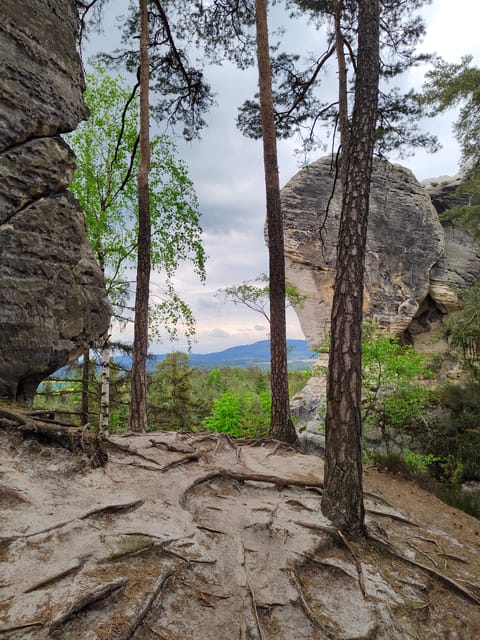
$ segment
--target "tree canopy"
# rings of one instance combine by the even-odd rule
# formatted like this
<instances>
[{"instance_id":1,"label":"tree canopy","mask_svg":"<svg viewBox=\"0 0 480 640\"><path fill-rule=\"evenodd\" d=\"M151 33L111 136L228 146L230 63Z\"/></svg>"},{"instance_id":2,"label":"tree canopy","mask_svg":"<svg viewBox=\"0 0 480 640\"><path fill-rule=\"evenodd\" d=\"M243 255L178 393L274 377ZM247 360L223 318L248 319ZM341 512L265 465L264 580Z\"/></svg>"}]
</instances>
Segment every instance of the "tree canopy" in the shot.
<instances>
[{"instance_id":1,"label":"tree canopy","mask_svg":"<svg viewBox=\"0 0 480 640\"><path fill-rule=\"evenodd\" d=\"M67 137L77 157L77 168L71 189L86 212L87 230L97 258L104 271L108 291L119 319L130 319L129 298L132 292L130 276L134 263L137 247L138 210L136 176L138 165L138 97L127 86L120 76L112 77L102 67L97 67L94 73L88 73L85 99L90 111L90 119ZM173 282L174 273L183 262L190 260L201 281L205 276L205 254L202 243L199 206L185 163L178 158L175 146L171 139L164 135L152 137L151 144L150 200L153 230L151 252L153 270L162 275L161 283L151 298L151 329L157 337L165 331L174 337L182 323L187 334L192 336L195 326L194 319L189 307L176 293Z\"/></svg>"}]
</instances>

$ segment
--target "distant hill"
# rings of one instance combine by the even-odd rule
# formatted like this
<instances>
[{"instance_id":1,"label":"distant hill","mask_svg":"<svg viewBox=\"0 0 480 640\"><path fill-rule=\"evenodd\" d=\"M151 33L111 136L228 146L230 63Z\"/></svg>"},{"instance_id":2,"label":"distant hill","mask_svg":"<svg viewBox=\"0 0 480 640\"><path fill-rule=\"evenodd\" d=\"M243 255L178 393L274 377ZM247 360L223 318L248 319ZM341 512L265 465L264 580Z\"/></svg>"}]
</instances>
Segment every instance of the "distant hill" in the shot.
<instances>
[{"instance_id":1,"label":"distant hill","mask_svg":"<svg viewBox=\"0 0 480 640\"><path fill-rule=\"evenodd\" d=\"M190 363L192 367L208 369L226 367L235 367L239 368L256 367L264 369L270 369L270 340L263 340L252 344L233 347L218 352L203 354L189 354ZM310 368L317 358L316 354L307 348L306 340L287 340L289 369L303 370ZM151 354L148 360L147 367L149 371L154 370L157 365L165 359L166 354ZM131 367L131 356L121 356L114 360L127 369Z\"/></svg>"}]
</instances>

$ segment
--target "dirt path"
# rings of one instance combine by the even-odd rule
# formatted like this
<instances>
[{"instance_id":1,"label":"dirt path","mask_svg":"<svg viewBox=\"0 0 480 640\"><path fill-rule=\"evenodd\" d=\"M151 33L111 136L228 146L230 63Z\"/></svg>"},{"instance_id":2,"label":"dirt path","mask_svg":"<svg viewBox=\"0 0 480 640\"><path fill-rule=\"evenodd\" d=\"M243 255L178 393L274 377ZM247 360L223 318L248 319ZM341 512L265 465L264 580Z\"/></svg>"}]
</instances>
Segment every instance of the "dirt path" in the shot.
<instances>
[{"instance_id":1,"label":"dirt path","mask_svg":"<svg viewBox=\"0 0 480 640\"><path fill-rule=\"evenodd\" d=\"M269 443L258 446L238 445L225 437L165 433L113 438L106 467L93 469L67 451L26 441L11 432L0 431L0 480L1 516L0 639L169 640L230 640L417 639L446 638L466 640L480 638L479 522L450 508L412 484L369 469L365 476L367 518L373 539L362 545L353 545L339 537L319 511L323 471L321 459Z\"/></svg>"}]
</instances>

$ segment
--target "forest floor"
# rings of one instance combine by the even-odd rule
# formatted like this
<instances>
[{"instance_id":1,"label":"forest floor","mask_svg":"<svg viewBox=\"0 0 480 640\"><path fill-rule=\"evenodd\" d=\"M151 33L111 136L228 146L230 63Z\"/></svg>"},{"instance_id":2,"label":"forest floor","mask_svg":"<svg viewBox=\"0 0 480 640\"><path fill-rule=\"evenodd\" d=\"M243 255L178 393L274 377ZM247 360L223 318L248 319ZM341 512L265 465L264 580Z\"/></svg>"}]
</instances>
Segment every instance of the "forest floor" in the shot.
<instances>
[{"instance_id":1,"label":"forest floor","mask_svg":"<svg viewBox=\"0 0 480 640\"><path fill-rule=\"evenodd\" d=\"M348 542L320 513L323 470L322 460L271 441L238 443L223 435L163 433L112 437L106 445L108 462L92 468L80 449L75 453L23 436L13 422L0 419L0 640L26 640L56 638L63 640L343 640L477 640L480 636L480 521L450 507L411 482L369 466L365 472L365 502L369 535L363 543Z\"/></svg>"}]
</instances>

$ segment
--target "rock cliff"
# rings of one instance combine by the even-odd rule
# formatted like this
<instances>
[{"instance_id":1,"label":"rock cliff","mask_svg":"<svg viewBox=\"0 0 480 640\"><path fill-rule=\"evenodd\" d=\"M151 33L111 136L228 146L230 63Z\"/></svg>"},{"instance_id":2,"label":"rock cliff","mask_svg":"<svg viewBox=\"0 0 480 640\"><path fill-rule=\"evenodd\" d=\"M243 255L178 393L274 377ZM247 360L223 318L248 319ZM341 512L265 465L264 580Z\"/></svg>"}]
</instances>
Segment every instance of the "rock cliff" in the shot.
<instances>
[{"instance_id":1,"label":"rock cliff","mask_svg":"<svg viewBox=\"0 0 480 640\"><path fill-rule=\"evenodd\" d=\"M78 204L67 190L73 176L74 160L72 152L58 135L72 130L88 114L82 98L83 73L76 47L78 19L73 0L23 0L2 0L0 34L0 72L2 79L2 102L0 113L0 397L19 403L29 403L40 381L80 353L89 343L108 329L110 310L101 272L95 261L86 233L84 215Z\"/></svg>"},{"instance_id":2,"label":"rock cliff","mask_svg":"<svg viewBox=\"0 0 480 640\"><path fill-rule=\"evenodd\" d=\"M455 289L472 285L480 276L480 250L468 234L452 225L442 226L427 189L419 183L408 169L376 159L373 171L367 244L364 311L367 318L409 340L429 330L446 313L459 307ZM334 189L334 171L329 157L318 160L296 174L282 190L287 280L308 298L296 309L301 325L310 347L316 347L322 342L329 325L335 273L336 245L341 207L340 185Z\"/></svg>"}]
</instances>

